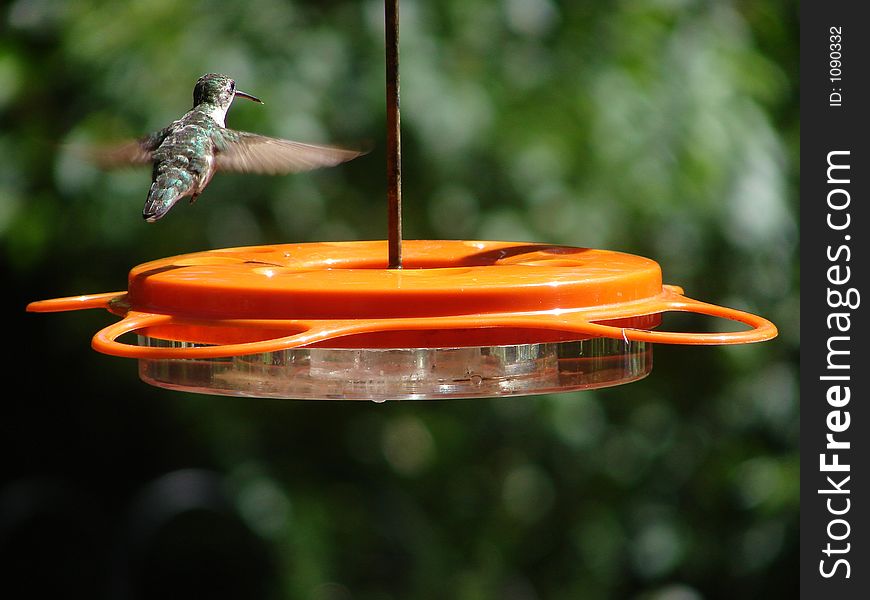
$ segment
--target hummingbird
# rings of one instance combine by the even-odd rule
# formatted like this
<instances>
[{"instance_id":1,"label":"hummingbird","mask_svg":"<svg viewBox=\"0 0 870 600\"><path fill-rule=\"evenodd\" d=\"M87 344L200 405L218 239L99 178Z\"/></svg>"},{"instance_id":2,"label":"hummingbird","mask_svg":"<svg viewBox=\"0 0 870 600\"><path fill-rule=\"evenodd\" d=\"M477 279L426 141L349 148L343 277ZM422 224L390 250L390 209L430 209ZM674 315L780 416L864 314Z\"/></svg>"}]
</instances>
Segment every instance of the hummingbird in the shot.
<instances>
[{"instance_id":1,"label":"hummingbird","mask_svg":"<svg viewBox=\"0 0 870 600\"><path fill-rule=\"evenodd\" d=\"M334 146L314 145L226 128L226 113L237 96L263 104L261 99L235 88L235 81L226 75L210 73L199 78L193 90L193 108L165 128L135 140L94 153L98 163L106 167L152 164L152 181L143 210L143 217L148 223L160 220L181 198L190 197L191 204L201 195L217 171L279 175L338 165L361 155L365 152Z\"/></svg>"}]
</instances>

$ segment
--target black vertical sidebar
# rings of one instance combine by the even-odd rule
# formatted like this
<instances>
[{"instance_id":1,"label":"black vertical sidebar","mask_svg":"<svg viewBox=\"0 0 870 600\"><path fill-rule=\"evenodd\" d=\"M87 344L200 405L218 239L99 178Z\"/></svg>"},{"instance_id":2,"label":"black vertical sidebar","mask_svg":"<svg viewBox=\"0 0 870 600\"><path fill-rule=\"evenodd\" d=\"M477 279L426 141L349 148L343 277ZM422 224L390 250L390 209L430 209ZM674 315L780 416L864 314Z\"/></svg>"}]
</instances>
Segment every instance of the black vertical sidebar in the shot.
<instances>
[{"instance_id":1,"label":"black vertical sidebar","mask_svg":"<svg viewBox=\"0 0 870 600\"><path fill-rule=\"evenodd\" d=\"M870 73L870 21L858 15L866 7L859 2L805 0L801 4L800 60L801 162L801 491L800 576L802 597L843 599L870 597L870 535L868 528L870 477L870 410L866 409L870 399L870 366L865 349L870 342L868 326L870 263L870 211L867 112L870 108L866 80Z\"/></svg>"}]
</instances>

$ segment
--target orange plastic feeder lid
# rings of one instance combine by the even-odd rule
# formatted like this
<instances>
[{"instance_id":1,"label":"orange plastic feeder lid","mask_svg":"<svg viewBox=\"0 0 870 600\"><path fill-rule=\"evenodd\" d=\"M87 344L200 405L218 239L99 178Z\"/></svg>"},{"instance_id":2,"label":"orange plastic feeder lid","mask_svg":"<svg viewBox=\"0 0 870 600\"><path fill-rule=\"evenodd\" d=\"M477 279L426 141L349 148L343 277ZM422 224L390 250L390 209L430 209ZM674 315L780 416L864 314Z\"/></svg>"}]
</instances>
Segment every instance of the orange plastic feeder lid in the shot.
<instances>
[{"instance_id":1,"label":"orange plastic feeder lid","mask_svg":"<svg viewBox=\"0 0 870 600\"><path fill-rule=\"evenodd\" d=\"M162 259L139 265L129 273L129 291L32 302L29 311L44 312L103 307L125 318L95 334L92 347L104 353L134 358L169 359L230 357L305 347L368 348L453 347L578 340L594 337L673 344L734 344L768 340L776 335L775 325L759 316L686 298L679 287L663 285L660 266L653 260L620 252L553 245L496 241L405 241L403 269L387 269L385 241L284 244L212 250ZM733 320L748 325L750 329L720 333L684 333L649 330L658 322L655 316L667 311L687 311ZM184 347L154 347L121 343L117 338L132 331L150 337L186 342Z\"/></svg>"}]
</instances>

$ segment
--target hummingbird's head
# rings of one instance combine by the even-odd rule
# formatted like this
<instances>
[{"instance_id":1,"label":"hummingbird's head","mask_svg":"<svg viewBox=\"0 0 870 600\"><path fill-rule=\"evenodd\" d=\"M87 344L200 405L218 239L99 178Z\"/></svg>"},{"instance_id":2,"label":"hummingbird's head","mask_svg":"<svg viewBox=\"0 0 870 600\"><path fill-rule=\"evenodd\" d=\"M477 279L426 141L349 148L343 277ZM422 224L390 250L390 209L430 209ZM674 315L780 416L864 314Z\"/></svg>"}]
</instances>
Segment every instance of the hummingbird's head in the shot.
<instances>
[{"instance_id":1,"label":"hummingbird's head","mask_svg":"<svg viewBox=\"0 0 870 600\"><path fill-rule=\"evenodd\" d=\"M234 80L222 74L211 73L200 77L195 86L193 95L195 107L201 104L209 104L225 114L236 96L240 96L261 103L263 102L256 97L236 89Z\"/></svg>"}]
</instances>

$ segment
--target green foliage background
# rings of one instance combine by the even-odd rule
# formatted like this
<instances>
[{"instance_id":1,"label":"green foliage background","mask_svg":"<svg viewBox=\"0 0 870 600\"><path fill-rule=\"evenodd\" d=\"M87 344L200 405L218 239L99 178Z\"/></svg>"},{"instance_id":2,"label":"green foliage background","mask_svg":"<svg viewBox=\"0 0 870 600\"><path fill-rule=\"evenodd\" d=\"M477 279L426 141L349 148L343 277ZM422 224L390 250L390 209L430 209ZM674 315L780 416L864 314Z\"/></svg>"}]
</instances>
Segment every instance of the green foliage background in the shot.
<instances>
[{"instance_id":1,"label":"green foliage background","mask_svg":"<svg viewBox=\"0 0 870 600\"><path fill-rule=\"evenodd\" d=\"M690 296L763 314L780 326L780 338L761 345L714 348L657 347L654 374L639 383L601 391L512 399L393 403L291 402L197 396L150 388L137 380L135 363L91 353L86 340L113 317L97 312L33 316L22 310L33 299L124 289L129 268L146 260L208 248L278 242L384 238L385 232L383 17L381 2L253 0L242 2L152 0L139 2L19 0L0 8L0 236L8 343L15 356L7 368L0 531L7 585L83 588L92 597L115 597L119 587L161 597L190 588L219 596L340 599L487 598L705 598L792 597L796 593L798 494L798 184L797 3L683 0L597 2L558 0L401 0L401 47L405 237L526 240L614 249L649 256ZM371 140L374 152L340 168L281 178L219 174L195 206L180 205L156 225L141 221L148 171L100 172L77 159L70 146L134 136L160 128L187 110L196 77L211 71L226 73L267 105L237 102L227 118L231 127L310 142ZM219 481L225 516L176 517L135 558L122 533L151 482L181 469L197 469Z\"/></svg>"}]
</instances>

